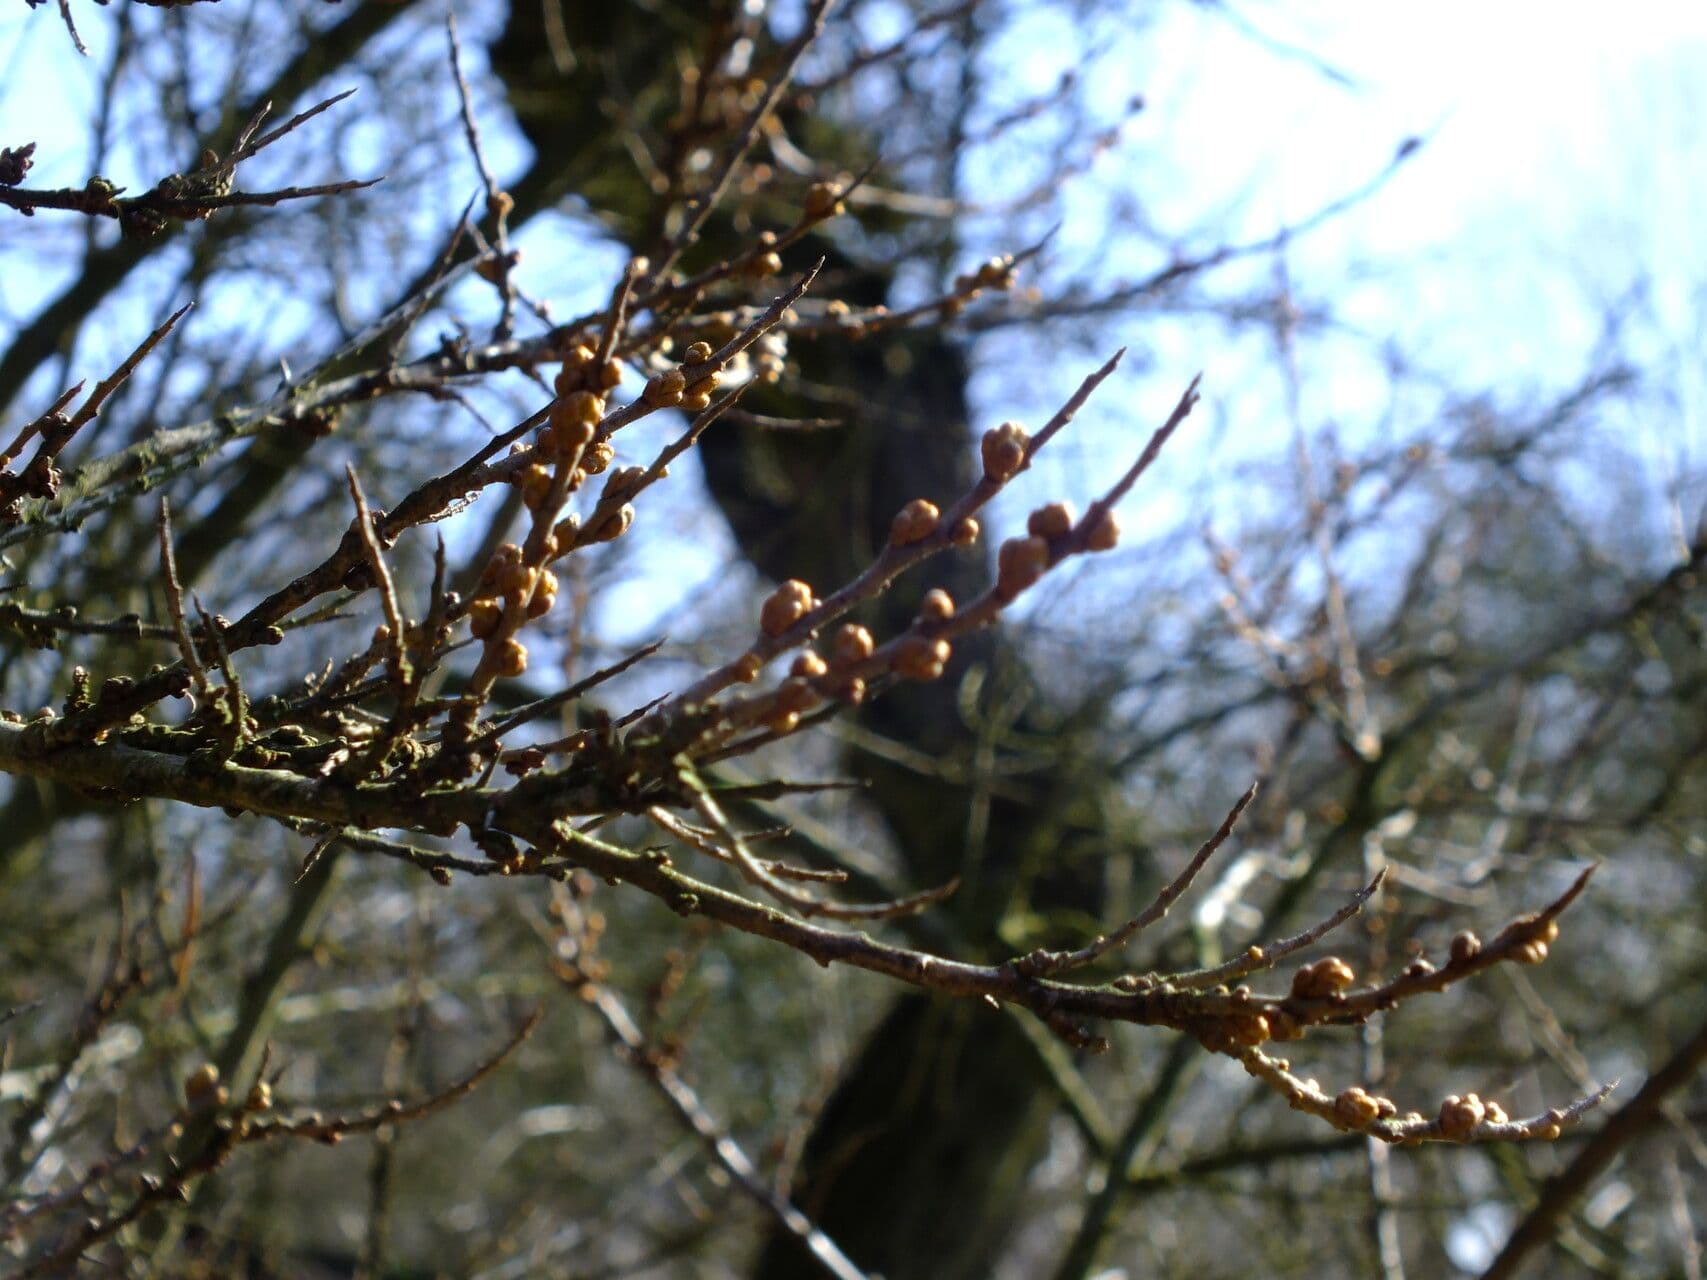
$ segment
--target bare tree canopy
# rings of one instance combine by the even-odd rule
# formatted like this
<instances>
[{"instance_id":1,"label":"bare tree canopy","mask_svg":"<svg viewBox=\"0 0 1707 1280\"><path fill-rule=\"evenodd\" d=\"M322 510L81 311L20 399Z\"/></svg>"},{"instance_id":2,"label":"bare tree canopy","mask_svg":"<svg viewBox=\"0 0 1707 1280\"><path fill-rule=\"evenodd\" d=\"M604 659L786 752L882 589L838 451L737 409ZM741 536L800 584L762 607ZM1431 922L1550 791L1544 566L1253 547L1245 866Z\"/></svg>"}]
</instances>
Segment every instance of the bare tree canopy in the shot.
<instances>
[{"instance_id":1,"label":"bare tree canopy","mask_svg":"<svg viewBox=\"0 0 1707 1280\"><path fill-rule=\"evenodd\" d=\"M1240 238L1218 211L1188 232L1164 230L1122 162L1142 95L1110 95L1100 69L1159 30L1125 6L1073 0L718 0L327 3L30 0L17 49L57 50L70 112L0 96L0 956L0 1274L23 1276L936 1277L1701 1275L1707 868L1707 526L1702 475L1656 473L1626 423L1667 399L1619 323L1561 394L1430 385L1421 422L1395 411L1426 379L1388 348L1388 417L1358 429L1316 412L1308 343L1349 328L1296 274L1295 248L1380 191L1427 144L1404 136L1363 184L1296 223ZM1230 389L1174 354L1199 320L1266 353L1279 451L1230 449L1218 426ZM1038 21L1078 33L1087 64L1038 90L1014 49ZM1347 74L1210 5L1302 77Z\"/></svg>"}]
</instances>

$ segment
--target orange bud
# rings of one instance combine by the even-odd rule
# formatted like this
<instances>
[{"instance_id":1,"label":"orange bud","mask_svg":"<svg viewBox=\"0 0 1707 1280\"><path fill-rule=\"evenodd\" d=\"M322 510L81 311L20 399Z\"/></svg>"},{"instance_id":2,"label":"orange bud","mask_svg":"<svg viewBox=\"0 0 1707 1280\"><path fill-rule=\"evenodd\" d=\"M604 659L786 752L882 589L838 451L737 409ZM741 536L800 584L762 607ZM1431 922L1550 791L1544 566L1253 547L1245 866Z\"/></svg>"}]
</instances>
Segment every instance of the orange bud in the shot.
<instances>
[{"instance_id":1,"label":"orange bud","mask_svg":"<svg viewBox=\"0 0 1707 1280\"><path fill-rule=\"evenodd\" d=\"M922 541L936 532L940 522L940 512L936 505L924 499L914 499L905 505L893 519L889 539L891 546L903 547Z\"/></svg>"},{"instance_id":2,"label":"orange bud","mask_svg":"<svg viewBox=\"0 0 1707 1280\"><path fill-rule=\"evenodd\" d=\"M683 397L686 385L684 376L679 369L672 369L650 378L642 394L643 402L655 408L668 407L680 403Z\"/></svg>"},{"instance_id":3,"label":"orange bud","mask_svg":"<svg viewBox=\"0 0 1707 1280\"><path fill-rule=\"evenodd\" d=\"M923 597L920 606L919 617L928 620L945 620L954 616L955 604L950 594L941 588L934 588Z\"/></svg>"},{"instance_id":4,"label":"orange bud","mask_svg":"<svg viewBox=\"0 0 1707 1280\"><path fill-rule=\"evenodd\" d=\"M952 651L948 641L909 634L901 640L895 650L891 668L905 679L921 681L933 680L941 676Z\"/></svg>"},{"instance_id":5,"label":"orange bud","mask_svg":"<svg viewBox=\"0 0 1707 1280\"><path fill-rule=\"evenodd\" d=\"M808 220L819 221L839 215L845 208L841 198L841 192L834 184L820 182L814 184L808 189L803 204L803 214Z\"/></svg>"},{"instance_id":6,"label":"orange bud","mask_svg":"<svg viewBox=\"0 0 1707 1280\"><path fill-rule=\"evenodd\" d=\"M515 677L525 673L527 667L528 653L522 642L512 636L506 639L500 648L496 658L496 666L499 674L508 677Z\"/></svg>"},{"instance_id":7,"label":"orange bud","mask_svg":"<svg viewBox=\"0 0 1707 1280\"><path fill-rule=\"evenodd\" d=\"M1063 502L1054 502L1034 510L1028 518L1027 528L1031 535L1053 541L1066 535L1073 528L1074 516L1071 506Z\"/></svg>"},{"instance_id":8,"label":"orange bud","mask_svg":"<svg viewBox=\"0 0 1707 1280\"><path fill-rule=\"evenodd\" d=\"M1009 421L985 432L981 442L981 458L986 478L998 483L1007 481L1024 466L1027 459L1030 437L1020 423Z\"/></svg>"},{"instance_id":9,"label":"orange bud","mask_svg":"<svg viewBox=\"0 0 1707 1280\"><path fill-rule=\"evenodd\" d=\"M998 578L996 588L997 595L1004 600L1011 600L1038 581L1049 566L1049 545L1043 539L1035 537L1007 539L998 550Z\"/></svg>"},{"instance_id":10,"label":"orange bud","mask_svg":"<svg viewBox=\"0 0 1707 1280\"><path fill-rule=\"evenodd\" d=\"M849 623L839 628L832 645L832 661L837 666L851 666L871 656L876 646L870 631L861 625Z\"/></svg>"},{"instance_id":11,"label":"orange bud","mask_svg":"<svg viewBox=\"0 0 1707 1280\"><path fill-rule=\"evenodd\" d=\"M1118 545L1120 531L1119 522L1112 511L1105 511L1087 533L1086 547L1093 552L1102 552L1111 550Z\"/></svg>"}]
</instances>

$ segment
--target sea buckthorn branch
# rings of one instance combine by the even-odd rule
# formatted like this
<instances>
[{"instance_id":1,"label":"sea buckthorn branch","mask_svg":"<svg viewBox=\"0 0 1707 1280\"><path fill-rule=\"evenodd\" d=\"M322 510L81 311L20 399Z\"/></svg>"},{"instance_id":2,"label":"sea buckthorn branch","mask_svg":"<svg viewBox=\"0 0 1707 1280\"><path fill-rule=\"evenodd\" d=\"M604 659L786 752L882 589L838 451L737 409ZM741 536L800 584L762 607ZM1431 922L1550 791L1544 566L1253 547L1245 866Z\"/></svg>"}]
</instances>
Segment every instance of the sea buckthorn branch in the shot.
<instances>
[{"instance_id":1,"label":"sea buckthorn branch","mask_svg":"<svg viewBox=\"0 0 1707 1280\"><path fill-rule=\"evenodd\" d=\"M1168 976L1167 980L1177 986L1192 988L1213 987L1274 967L1281 959L1311 945L1358 914L1385 882L1389 870L1383 866L1368 883L1359 889L1337 910L1299 933L1265 945L1253 944L1221 965Z\"/></svg>"},{"instance_id":2,"label":"sea buckthorn branch","mask_svg":"<svg viewBox=\"0 0 1707 1280\"><path fill-rule=\"evenodd\" d=\"M241 192L231 190L236 165L354 93L353 89L324 100L259 138L254 137L269 108L265 107L250 121L227 158L210 149L203 150L193 171L170 174L140 196L122 197L122 189L100 175L93 175L82 188L31 189L0 181L0 204L14 208L28 218L43 208L116 219L127 236L150 238L164 230L168 219L192 221L209 219L217 209L242 205L274 206L292 200L341 194L374 186L384 179L351 180L258 192ZM34 144L24 153L27 170Z\"/></svg>"},{"instance_id":3,"label":"sea buckthorn branch","mask_svg":"<svg viewBox=\"0 0 1707 1280\"><path fill-rule=\"evenodd\" d=\"M1234 804L1218 829L1201 846L1176 877L1162 889L1145 909L1116 929L1073 951L1035 950L1013 961L1021 971L1034 976L1052 975L1093 964L1104 955L1123 946L1144 929L1164 918L1175 901L1188 889L1204 866L1231 834L1239 818L1257 794L1258 784L1254 782Z\"/></svg>"},{"instance_id":4,"label":"sea buckthorn branch","mask_svg":"<svg viewBox=\"0 0 1707 1280\"><path fill-rule=\"evenodd\" d=\"M1065 503L1050 503L1030 514L1027 536L1009 539L999 548L997 580L983 596L961 608L940 588L927 593L914 624L882 646L859 624L844 624L833 636L828 660L809 647L792 664L788 678L768 693L704 704L720 717L720 729L700 738L692 753L720 753L741 730L761 726L773 737L794 731L803 715L826 703L859 704L873 681L892 675L923 682L941 677L952 654L951 640L993 624L1014 600L1052 568L1073 555L1112 549L1119 537L1111 506L1134 485L1199 399L1195 378L1132 466L1080 521ZM969 544L979 533L974 513L1029 464L1032 457L1069 422L1091 393L1118 365L1119 353L1089 378L1033 440L1017 423L1006 423L985 433L981 447L984 475L945 515L924 499L907 504L895 518L888 543L866 570L826 600L816 600L807 584L794 579L779 586L761 607L759 638L743 655L682 691L648 723L661 726L674 708L686 708L732 684L756 679L765 661L788 648L810 644L821 625L882 592L904 569L948 547Z\"/></svg>"},{"instance_id":5,"label":"sea buckthorn branch","mask_svg":"<svg viewBox=\"0 0 1707 1280\"><path fill-rule=\"evenodd\" d=\"M1603 1103L1619 1085L1615 1080L1572 1102L1522 1119L1510 1119L1501 1105L1472 1093L1445 1097L1432 1120L1415 1111L1401 1115L1395 1102L1354 1085L1329 1096L1315 1079L1303 1079L1292 1073L1287 1059L1271 1057L1252 1045L1233 1054L1249 1073L1282 1095L1293 1109L1319 1116L1339 1130L1360 1133L1385 1143L1410 1145L1433 1141L1464 1144L1556 1139L1564 1128L1574 1124Z\"/></svg>"},{"instance_id":6,"label":"sea buckthorn branch","mask_svg":"<svg viewBox=\"0 0 1707 1280\"><path fill-rule=\"evenodd\" d=\"M1017 425L1003 439L1012 441L1013 449L1003 451L992 468L989 441L1006 427L986 434L985 473L945 514L928 503L910 505L896 520L903 522L868 567L826 599L816 599L807 583L785 582L764 604L759 635L741 656L708 673L676 694L657 715L660 721L682 708L697 705L734 685L754 680L766 661L809 642L823 626L877 596L902 572L942 551L974 542L980 531L975 516L1013 477L1028 466L1031 457L1073 419L1095 389L1115 371L1124 353L1123 349L1085 380L1033 440L1019 443ZM862 646L856 638L849 638L849 653ZM856 661L868 661L876 649L857 656ZM849 672L850 679L865 673Z\"/></svg>"},{"instance_id":7,"label":"sea buckthorn branch","mask_svg":"<svg viewBox=\"0 0 1707 1280\"><path fill-rule=\"evenodd\" d=\"M91 423L107 400L171 331L194 304L184 305L153 330L106 378L99 382L76 412L67 416L65 410L82 389L82 382L65 391L45 413L25 425L0 455L0 524L15 525L24 518L26 498L46 502L58 495L63 479L55 464L60 453L82 429ZM15 473L9 469L33 438L40 441L36 454L21 472Z\"/></svg>"},{"instance_id":8,"label":"sea buckthorn branch","mask_svg":"<svg viewBox=\"0 0 1707 1280\"><path fill-rule=\"evenodd\" d=\"M772 116L783 98L806 51L820 37L835 0L811 0L800 33L778 53L777 69L741 127L731 135L723 156L705 191L688 199L684 205L685 219L657 256L656 279L665 280L687 250L696 244L707 219L722 201L739 166L759 136L765 121Z\"/></svg>"},{"instance_id":9,"label":"sea buckthorn branch","mask_svg":"<svg viewBox=\"0 0 1707 1280\"><path fill-rule=\"evenodd\" d=\"M1612 1086L1532 1119L1513 1122L1472 1095L1449 1097L1435 1122L1398 1114L1396 1106L1349 1091L1330 1098L1315 1085L1291 1075L1289 1064L1253 1051L1270 1039L1300 1037L1309 1026L1363 1020L1425 991L1437 991L1503 959L1527 961L1520 949L1551 932L1556 917L1582 889L1582 878L1549 907L1508 924L1476 969L1466 963L1433 972L1436 982L1425 987L1405 978L1367 992L1345 993L1356 976L1333 956L1297 971L1292 995L1264 997L1244 989L1189 990L1171 984L1078 986L1027 973L1017 964L976 965L811 923L686 875L661 851L630 852L559 823L530 830L529 839L555 841L554 852L608 880L627 883L658 897L682 915L701 915L733 928L776 940L823 964L844 963L940 993L1026 1008L1072 1042L1096 1049L1103 1043L1082 1024L1095 1020L1171 1028L1195 1036L1213 1051L1236 1058L1282 1095L1332 1122L1387 1141L1503 1141L1550 1138L1604 1101Z\"/></svg>"},{"instance_id":10,"label":"sea buckthorn branch","mask_svg":"<svg viewBox=\"0 0 1707 1280\"><path fill-rule=\"evenodd\" d=\"M678 776L710 831L703 836L655 805L648 813L654 821L690 846L734 866L747 881L809 918L817 916L840 920L884 920L913 914L950 897L959 887L958 877L934 889L881 902L852 904L838 902L795 888L788 880L825 880L825 875L790 869L785 875L751 853L745 836L736 830L689 760L678 756ZM832 882L845 881L845 873L830 873Z\"/></svg>"},{"instance_id":11,"label":"sea buckthorn branch","mask_svg":"<svg viewBox=\"0 0 1707 1280\"><path fill-rule=\"evenodd\" d=\"M646 270L643 260L633 260L613 294L605 336L597 350L578 343L570 348L555 382L557 397L545 410L546 428L535 447L510 459L527 504L534 516L524 544L502 543L481 573L480 586L469 608L470 629L483 644L482 657L470 679L453 730L463 742L473 735L478 712L497 677L520 675L526 668L528 651L516 635L525 622L549 612L556 596L556 579L547 564L578 547L619 538L633 524L634 508L629 502L649 473L626 468L612 474L585 530L575 518L557 521L569 494L609 466L613 453L609 441L617 430L653 412L676 406L692 412L706 411L724 366L772 327L812 283L817 267L777 297L761 315L717 351L702 342L688 349L679 368L652 378L639 396L617 411L605 413L603 395L621 380L615 360L598 355L615 349L632 285ZM532 460L543 455L549 465Z\"/></svg>"},{"instance_id":12,"label":"sea buckthorn branch","mask_svg":"<svg viewBox=\"0 0 1707 1280\"><path fill-rule=\"evenodd\" d=\"M536 1009L518 1025L505 1044L461 1078L433 1094L409 1103L395 1098L366 1110L328 1116L314 1110L279 1117L271 1084L259 1079L241 1099L233 1100L213 1063L203 1063L183 1079L183 1107L150 1138L133 1144L105 1162L102 1212L88 1213L96 1187L84 1180L73 1205L79 1221L63 1226L57 1241L41 1240L42 1253L15 1275L20 1279L68 1274L80 1256L157 1209L188 1200L195 1182L223 1166L243 1146L285 1138L307 1139L334 1146L346 1138L413 1121L441 1110L473 1091L504 1063L535 1031L543 1015ZM117 1184L116 1176L154 1158L158 1168ZM210 1135L204 1143L186 1144L185 1139L204 1130ZM44 1221L41 1230L58 1224Z\"/></svg>"}]
</instances>

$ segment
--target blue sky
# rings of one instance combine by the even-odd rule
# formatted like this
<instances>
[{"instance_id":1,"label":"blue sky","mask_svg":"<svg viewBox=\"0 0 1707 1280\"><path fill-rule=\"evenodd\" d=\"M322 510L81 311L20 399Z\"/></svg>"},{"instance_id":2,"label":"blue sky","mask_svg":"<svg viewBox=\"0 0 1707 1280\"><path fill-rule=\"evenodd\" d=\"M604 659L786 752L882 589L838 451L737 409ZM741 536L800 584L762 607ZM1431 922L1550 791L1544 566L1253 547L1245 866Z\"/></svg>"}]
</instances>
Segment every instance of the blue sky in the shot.
<instances>
[{"instance_id":1,"label":"blue sky","mask_svg":"<svg viewBox=\"0 0 1707 1280\"><path fill-rule=\"evenodd\" d=\"M1429 141L1375 196L1288 247L1285 267L1301 301L1331 303L1344 328L1302 337L1299 350L1303 420L1359 440L1380 429L1426 434L1443 397L1486 392L1505 407L1535 403L1573 384L1589 366L1611 307L1627 308L1622 344L1650 378L1644 394L1610 411L1612 437L1643 457L1657 487L1677 492L1681 522L1698 518L1707 456L1702 353L1707 343L1707 139L1707 6L1633 4L1616 17L1583 3L1401 6L1302 0L1293 4L1161 5L1143 27L1077 28L1043 7L993 53L1019 90L1049 86L1067 65L1082 71L1091 100L1111 115L1136 92L1148 102L1117 148L1080 180L1061 248L1072 258L1118 257L1118 229L1099 219L1112 190L1136 190L1153 224L1182 233L1207 221L1235 240L1264 238L1368 182L1408 136ZM1259 326L1238 331L1210 317L1111 322L1100 354L1072 353L1015 372L996 343L974 389L981 420L1042 416L1112 347L1132 341L1140 355L1037 471L1003 519L1022 520L1024 506L1063 493L1083 499L1166 411L1192 373L1205 372L1206 407L1126 514L1129 526L1163 528L1197 501L1191 482L1230 458L1278 453L1290 436L1271 344ZM0 143L41 142L41 181L81 181L77 151L56 148L87 114L111 10L77 6L94 59L77 59L53 10L10 6L0 21ZM1401 350L1416 374L1395 412L1387 350ZM42 280L16 277L0 286L9 312L26 311ZM1274 278L1271 258L1227 274L1225 290ZM502 161L507 147L494 104L487 132ZM717 550L695 536L709 574ZM1220 507L1236 514L1241 496L1227 493ZM588 296L602 296L605 282L587 278Z\"/></svg>"}]
</instances>

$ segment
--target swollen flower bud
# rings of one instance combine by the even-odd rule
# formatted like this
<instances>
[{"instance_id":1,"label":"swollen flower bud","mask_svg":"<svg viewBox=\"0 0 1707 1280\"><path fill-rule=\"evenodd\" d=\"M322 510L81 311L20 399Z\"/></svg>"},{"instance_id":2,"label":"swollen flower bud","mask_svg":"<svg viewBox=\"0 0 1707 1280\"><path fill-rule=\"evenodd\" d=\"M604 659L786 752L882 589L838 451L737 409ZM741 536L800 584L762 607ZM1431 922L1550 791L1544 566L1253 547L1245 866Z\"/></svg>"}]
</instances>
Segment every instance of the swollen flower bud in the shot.
<instances>
[{"instance_id":1,"label":"swollen flower bud","mask_svg":"<svg viewBox=\"0 0 1707 1280\"><path fill-rule=\"evenodd\" d=\"M812 608L815 603L810 586L803 581L792 579L783 583L765 600L760 613L760 629L765 636L776 637L786 632Z\"/></svg>"},{"instance_id":2,"label":"swollen flower bud","mask_svg":"<svg viewBox=\"0 0 1707 1280\"><path fill-rule=\"evenodd\" d=\"M1476 1094L1472 1093L1462 1096L1450 1095L1443 1101L1438 1117L1441 1130L1444 1136L1454 1139L1462 1139L1483 1122L1486 1116L1486 1109Z\"/></svg>"},{"instance_id":3,"label":"swollen flower bud","mask_svg":"<svg viewBox=\"0 0 1707 1280\"><path fill-rule=\"evenodd\" d=\"M924 499L915 499L906 504L893 519L889 540L891 545L898 548L920 542L935 533L940 523L940 512L936 505Z\"/></svg>"},{"instance_id":4,"label":"swollen flower bud","mask_svg":"<svg viewBox=\"0 0 1707 1280\"><path fill-rule=\"evenodd\" d=\"M1027 529L1031 535L1052 541L1065 536L1073 528L1074 516L1071 506L1063 502L1054 502L1034 510L1028 518Z\"/></svg>"},{"instance_id":5,"label":"swollen flower bud","mask_svg":"<svg viewBox=\"0 0 1707 1280\"><path fill-rule=\"evenodd\" d=\"M841 198L841 192L834 184L820 182L814 184L809 188L803 203L803 213L808 220L819 221L836 216L843 212L845 208Z\"/></svg>"},{"instance_id":6,"label":"swollen flower bud","mask_svg":"<svg viewBox=\"0 0 1707 1280\"><path fill-rule=\"evenodd\" d=\"M1000 484L1015 475L1025 464L1030 441L1029 435L1019 423L1010 421L984 432L981 443L981 457L985 477Z\"/></svg>"},{"instance_id":7,"label":"swollen flower bud","mask_svg":"<svg viewBox=\"0 0 1707 1280\"><path fill-rule=\"evenodd\" d=\"M919 681L928 681L940 678L951 655L951 647L948 641L915 635L910 635L903 638L896 647L892 664L893 670L903 678Z\"/></svg>"},{"instance_id":8,"label":"swollen flower bud","mask_svg":"<svg viewBox=\"0 0 1707 1280\"><path fill-rule=\"evenodd\" d=\"M1112 511L1104 511L1088 532L1086 542L1087 549L1093 552L1102 552L1114 549L1118 544L1120 533L1118 520Z\"/></svg>"},{"instance_id":9,"label":"swollen flower bud","mask_svg":"<svg viewBox=\"0 0 1707 1280\"><path fill-rule=\"evenodd\" d=\"M820 655L813 651L807 650L798 655L790 666L791 675L808 679L815 679L824 675L828 670L828 665Z\"/></svg>"},{"instance_id":10,"label":"swollen flower bud","mask_svg":"<svg viewBox=\"0 0 1707 1280\"><path fill-rule=\"evenodd\" d=\"M653 408L669 407L680 403L684 394L686 383L685 378L680 369L672 369L656 375L649 379L642 393L642 401Z\"/></svg>"},{"instance_id":11,"label":"swollen flower bud","mask_svg":"<svg viewBox=\"0 0 1707 1280\"><path fill-rule=\"evenodd\" d=\"M998 576L995 593L1003 600L1011 600L1038 581L1049 566L1049 548L1047 542L1037 537L1010 538L998 549Z\"/></svg>"},{"instance_id":12,"label":"swollen flower bud","mask_svg":"<svg viewBox=\"0 0 1707 1280\"><path fill-rule=\"evenodd\" d=\"M512 636L504 641L496 656L495 664L499 674L508 677L518 677L527 670L528 653L521 641Z\"/></svg>"},{"instance_id":13,"label":"swollen flower bud","mask_svg":"<svg viewBox=\"0 0 1707 1280\"><path fill-rule=\"evenodd\" d=\"M1304 966L1295 973L1291 989L1292 997L1303 999L1320 999L1339 993L1355 983L1355 973L1347 963L1337 957L1330 956Z\"/></svg>"},{"instance_id":14,"label":"swollen flower bud","mask_svg":"<svg viewBox=\"0 0 1707 1280\"><path fill-rule=\"evenodd\" d=\"M945 620L954 616L955 610L954 600L948 592L940 588L933 588L922 598L918 617L922 619L937 621Z\"/></svg>"},{"instance_id":15,"label":"swollen flower bud","mask_svg":"<svg viewBox=\"0 0 1707 1280\"><path fill-rule=\"evenodd\" d=\"M871 656L875 648L874 640L868 629L859 624L844 624L838 631L832 645L832 661L834 665L843 667L853 665Z\"/></svg>"}]
</instances>

